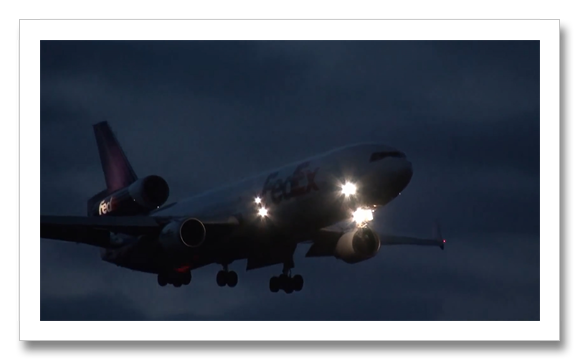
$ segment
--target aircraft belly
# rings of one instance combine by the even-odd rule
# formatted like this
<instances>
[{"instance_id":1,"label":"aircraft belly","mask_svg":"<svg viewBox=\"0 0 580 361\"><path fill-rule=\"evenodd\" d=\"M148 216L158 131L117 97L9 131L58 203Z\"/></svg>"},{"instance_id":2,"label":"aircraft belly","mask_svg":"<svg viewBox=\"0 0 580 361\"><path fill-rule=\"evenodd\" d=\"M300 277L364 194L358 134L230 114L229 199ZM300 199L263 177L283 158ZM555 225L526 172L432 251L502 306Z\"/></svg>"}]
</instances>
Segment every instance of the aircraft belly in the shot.
<instances>
[{"instance_id":1,"label":"aircraft belly","mask_svg":"<svg viewBox=\"0 0 580 361\"><path fill-rule=\"evenodd\" d=\"M137 240L118 249L106 250L102 251L102 258L103 260L117 265L121 267L143 272L152 273L158 273L163 267L164 260L162 254L159 250L159 246L157 242L147 241L139 241Z\"/></svg>"},{"instance_id":2,"label":"aircraft belly","mask_svg":"<svg viewBox=\"0 0 580 361\"><path fill-rule=\"evenodd\" d=\"M282 242L277 245L270 245L270 247L254 248L252 253L248 255L246 270L249 270L266 267L286 262L292 260L293 255L296 248L296 243L292 242Z\"/></svg>"},{"instance_id":3,"label":"aircraft belly","mask_svg":"<svg viewBox=\"0 0 580 361\"><path fill-rule=\"evenodd\" d=\"M265 205L268 209L268 215L263 219L253 212L248 212L243 226L230 237L206 243L194 251L189 250L168 254L159 248L158 242L138 244L127 250L113 262L127 268L149 272L158 272L164 269L180 268L186 266L193 270L213 263L227 263L237 260L248 259L247 269L254 269L280 263L292 255L297 243L308 239L315 231L352 217L352 204L334 189L329 182L321 180L319 191L299 196L274 204L266 199Z\"/></svg>"}]
</instances>

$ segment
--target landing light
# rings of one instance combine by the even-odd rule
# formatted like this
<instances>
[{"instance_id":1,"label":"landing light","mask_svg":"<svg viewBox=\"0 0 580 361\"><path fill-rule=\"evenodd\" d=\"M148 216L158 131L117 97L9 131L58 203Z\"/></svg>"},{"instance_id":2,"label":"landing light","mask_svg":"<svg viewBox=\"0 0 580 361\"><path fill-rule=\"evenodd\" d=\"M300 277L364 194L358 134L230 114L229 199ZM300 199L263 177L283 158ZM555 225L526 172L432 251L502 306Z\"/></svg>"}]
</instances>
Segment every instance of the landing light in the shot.
<instances>
[{"instance_id":1,"label":"landing light","mask_svg":"<svg viewBox=\"0 0 580 361\"><path fill-rule=\"evenodd\" d=\"M359 207L354 213L353 211L353 219L356 223L359 226L363 226L368 222L373 220L373 214L372 210L368 209L364 209Z\"/></svg>"},{"instance_id":2,"label":"landing light","mask_svg":"<svg viewBox=\"0 0 580 361\"><path fill-rule=\"evenodd\" d=\"M356 192L356 187L353 183L349 182L346 182L342 187L342 194L349 196L354 195Z\"/></svg>"},{"instance_id":3,"label":"landing light","mask_svg":"<svg viewBox=\"0 0 580 361\"><path fill-rule=\"evenodd\" d=\"M262 203L261 202L261 198L260 197L256 197L255 199L255 203L258 204Z\"/></svg>"},{"instance_id":4,"label":"landing light","mask_svg":"<svg viewBox=\"0 0 580 361\"><path fill-rule=\"evenodd\" d=\"M265 207L261 207L258 212L258 214L262 217L263 217L267 216L268 212L266 208Z\"/></svg>"}]
</instances>

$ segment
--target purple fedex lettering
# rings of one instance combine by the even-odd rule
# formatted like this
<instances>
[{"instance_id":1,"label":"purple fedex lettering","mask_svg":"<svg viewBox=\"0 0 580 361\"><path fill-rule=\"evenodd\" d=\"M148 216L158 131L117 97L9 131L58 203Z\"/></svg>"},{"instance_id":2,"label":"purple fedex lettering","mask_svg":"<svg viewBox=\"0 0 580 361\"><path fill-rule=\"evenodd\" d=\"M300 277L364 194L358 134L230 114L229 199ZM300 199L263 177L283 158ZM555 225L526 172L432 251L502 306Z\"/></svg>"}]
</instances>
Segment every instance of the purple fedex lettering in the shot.
<instances>
[{"instance_id":1,"label":"purple fedex lettering","mask_svg":"<svg viewBox=\"0 0 580 361\"><path fill-rule=\"evenodd\" d=\"M313 171L308 170L309 162L305 162L297 166L294 172L284 180L277 178L278 172L271 173L267 178L262 191L262 196L266 196L270 192L272 202L276 204L280 203L283 200L287 200L299 196L307 194L312 190L320 190L315 182L315 179L318 168ZM306 185L301 185L305 179L306 181Z\"/></svg>"}]
</instances>

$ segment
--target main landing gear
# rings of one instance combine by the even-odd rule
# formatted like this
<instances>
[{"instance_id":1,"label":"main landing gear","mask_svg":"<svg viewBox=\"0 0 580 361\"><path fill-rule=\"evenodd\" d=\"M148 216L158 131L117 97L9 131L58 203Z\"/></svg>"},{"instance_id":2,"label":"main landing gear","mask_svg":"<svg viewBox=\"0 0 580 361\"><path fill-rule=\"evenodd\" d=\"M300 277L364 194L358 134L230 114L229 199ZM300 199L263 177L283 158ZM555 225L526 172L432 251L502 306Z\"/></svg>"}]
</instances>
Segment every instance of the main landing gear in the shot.
<instances>
[{"instance_id":1,"label":"main landing gear","mask_svg":"<svg viewBox=\"0 0 580 361\"><path fill-rule=\"evenodd\" d=\"M238 276L236 272L232 271L228 271L227 265L224 265L224 269L219 271L217 274L216 279L218 286L223 287L227 285L230 287L234 287L237 285L238 281Z\"/></svg>"},{"instance_id":2,"label":"main landing gear","mask_svg":"<svg viewBox=\"0 0 580 361\"><path fill-rule=\"evenodd\" d=\"M288 294L292 293L294 291L301 291L303 287L304 281L302 275L296 275L292 276L290 269L293 268L293 263L291 264L285 264L281 275L272 277L269 284L270 291L275 293L281 290Z\"/></svg>"},{"instance_id":3,"label":"main landing gear","mask_svg":"<svg viewBox=\"0 0 580 361\"><path fill-rule=\"evenodd\" d=\"M173 272L168 274L162 273L158 274L158 284L163 287L167 285L167 284L171 284L175 287L181 287L182 285L186 285L190 284L192 276L190 271L185 272Z\"/></svg>"}]
</instances>

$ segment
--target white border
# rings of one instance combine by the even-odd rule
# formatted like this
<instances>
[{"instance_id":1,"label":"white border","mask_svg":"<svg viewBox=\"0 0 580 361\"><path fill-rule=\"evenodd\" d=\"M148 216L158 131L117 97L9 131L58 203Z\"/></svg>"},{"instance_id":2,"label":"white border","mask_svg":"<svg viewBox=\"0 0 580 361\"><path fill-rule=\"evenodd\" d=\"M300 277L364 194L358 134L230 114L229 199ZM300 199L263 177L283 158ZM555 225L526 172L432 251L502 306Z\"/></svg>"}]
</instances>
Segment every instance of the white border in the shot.
<instances>
[{"instance_id":1,"label":"white border","mask_svg":"<svg viewBox=\"0 0 580 361\"><path fill-rule=\"evenodd\" d=\"M425 39L498 40L541 40L541 191L540 202L541 224L541 321L535 322L267 322L201 322L194 327L187 322L40 322L40 251L38 222L20 222L20 340L559 340L560 280L559 279L559 198L559 154L559 22L555 20L480 20L352 21L346 20L312 21L307 20L287 21L248 20L242 21L110 21L73 21L69 20L39 21L26 20L20 22L20 118L22 134L20 140L21 164L20 219L37 219L40 209L40 55L39 40L60 39L97 40L114 39L155 40L170 39L311 39L356 40L360 39L411 40Z\"/></svg>"}]
</instances>

